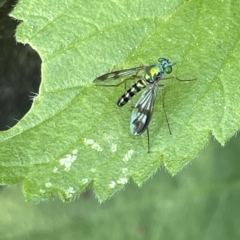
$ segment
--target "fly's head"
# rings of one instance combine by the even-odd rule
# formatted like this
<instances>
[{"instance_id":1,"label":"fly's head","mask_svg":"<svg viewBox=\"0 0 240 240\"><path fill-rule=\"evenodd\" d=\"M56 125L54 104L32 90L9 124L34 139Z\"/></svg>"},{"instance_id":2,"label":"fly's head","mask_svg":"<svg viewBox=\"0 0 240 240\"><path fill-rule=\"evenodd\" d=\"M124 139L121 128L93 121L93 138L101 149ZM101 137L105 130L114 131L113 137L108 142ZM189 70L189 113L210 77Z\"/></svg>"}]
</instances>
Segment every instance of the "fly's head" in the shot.
<instances>
[{"instance_id":1,"label":"fly's head","mask_svg":"<svg viewBox=\"0 0 240 240\"><path fill-rule=\"evenodd\" d=\"M172 66L176 64L176 63L171 64L171 63L168 59L164 58L159 58L158 61L163 69L163 70L165 73L170 74L172 71Z\"/></svg>"}]
</instances>

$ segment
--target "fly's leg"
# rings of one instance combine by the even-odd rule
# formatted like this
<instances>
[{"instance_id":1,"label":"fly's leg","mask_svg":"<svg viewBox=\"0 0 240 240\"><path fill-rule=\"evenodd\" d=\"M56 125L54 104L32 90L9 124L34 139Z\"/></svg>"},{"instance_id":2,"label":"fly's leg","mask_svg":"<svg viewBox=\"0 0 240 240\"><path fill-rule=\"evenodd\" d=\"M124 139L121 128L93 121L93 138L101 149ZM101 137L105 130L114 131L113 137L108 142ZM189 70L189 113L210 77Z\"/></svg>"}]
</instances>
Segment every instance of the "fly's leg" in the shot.
<instances>
[{"instance_id":1,"label":"fly's leg","mask_svg":"<svg viewBox=\"0 0 240 240\"><path fill-rule=\"evenodd\" d=\"M150 153L150 140L149 129L147 126L147 141L148 149L148 153Z\"/></svg>"},{"instance_id":2,"label":"fly's leg","mask_svg":"<svg viewBox=\"0 0 240 240\"><path fill-rule=\"evenodd\" d=\"M167 80L175 78L176 80L180 81L184 81L188 82L189 81L193 81L197 80L197 78L189 79L180 79L180 78L176 76L172 76L170 77L163 78L160 80Z\"/></svg>"},{"instance_id":3,"label":"fly's leg","mask_svg":"<svg viewBox=\"0 0 240 240\"><path fill-rule=\"evenodd\" d=\"M176 80L180 81L184 81L188 82L189 81L193 81L197 80L197 78L189 79L181 79L176 76L176 78L175 76Z\"/></svg>"},{"instance_id":4,"label":"fly's leg","mask_svg":"<svg viewBox=\"0 0 240 240\"><path fill-rule=\"evenodd\" d=\"M138 79L139 79L139 78L138 74L140 70L139 70L136 72L137 73L127 78L122 82L126 83L124 85L125 87L124 91L125 90L127 89L126 82L129 80L134 79L132 78L136 79L134 78Z\"/></svg>"},{"instance_id":5,"label":"fly's leg","mask_svg":"<svg viewBox=\"0 0 240 240\"><path fill-rule=\"evenodd\" d=\"M164 90L162 90L162 94L163 98L162 102L162 106L166 120L168 127L170 135L172 135L171 129L170 126L166 112L165 107L164 94Z\"/></svg>"}]
</instances>

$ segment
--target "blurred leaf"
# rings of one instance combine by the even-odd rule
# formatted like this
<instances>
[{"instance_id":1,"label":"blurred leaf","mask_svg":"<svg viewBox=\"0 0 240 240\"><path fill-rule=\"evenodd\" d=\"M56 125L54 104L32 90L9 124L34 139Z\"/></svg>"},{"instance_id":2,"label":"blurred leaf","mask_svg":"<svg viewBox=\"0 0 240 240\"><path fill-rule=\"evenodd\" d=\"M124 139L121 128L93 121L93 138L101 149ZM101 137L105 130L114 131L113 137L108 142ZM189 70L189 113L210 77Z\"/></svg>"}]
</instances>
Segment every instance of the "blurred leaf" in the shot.
<instances>
[{"instance_id":1,"label":"blurred leaf","mask_svg":"<svg viewBox=\"0 0 240 240\"><path fill-rule=\"evenodd\" d=\"M131 177L140 185L156 171L162 163L171 174L175 174L194 158L209 140L211 132L222 145L239 129L240 121L239 100L240 94L237 74L240 69L238 57L240 53L239 36L239 4L228 0L223 3L216 0L210 1L158 1L144 2L135 0L130 2L126 0L117 2L81 1L53 1L45 2L21 0L11 15L23 21L16 33L18 41L28 43L36 49L42 58L42 82L39 96L35 98L32 109L14 128L1 134L1 184L8 184L24 180L24 194L28 200L42 200L51 198L58 193L63 201L75 197L93 182L94 191L100 201L105 200L124 187ZM159 57L166 57L177 64L174 69L174 74L183 79L187 79L197 77L198 80L187 84L176 81L167 81L164 92L165 106L172 132L170 136L162 108L162 95L159 95L150 127L151 154L147 154L147 138L145 134L140 137L132 137L129 132L129 119L131 106L118 109L115 102L124 91L121 87L117 88L96 87L92 83L94 78L111 70L155 63Z\"/></svg>"}]
</instances>

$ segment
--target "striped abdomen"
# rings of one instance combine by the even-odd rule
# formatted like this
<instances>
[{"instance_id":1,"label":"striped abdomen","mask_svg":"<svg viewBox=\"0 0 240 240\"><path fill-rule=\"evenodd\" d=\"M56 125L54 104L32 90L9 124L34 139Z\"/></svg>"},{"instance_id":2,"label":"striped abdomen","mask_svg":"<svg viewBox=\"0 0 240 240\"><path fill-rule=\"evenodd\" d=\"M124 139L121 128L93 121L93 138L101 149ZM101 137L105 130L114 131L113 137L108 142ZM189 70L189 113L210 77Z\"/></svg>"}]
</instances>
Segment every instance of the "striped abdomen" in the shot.
<instances>
[{"instance_id":1,"label":"striped abdomen","mask_svg":"<svg viewBox=\"0 0 240 240\"><path fill-rule=\"evenodd\" d=\"M133 84L131 88L126 91L119 99L117 102L117 104L119 107L123 106L137 93L147 86L148 84L145 80L141 79L139 80L134 84Z\"/></svg>"}]
</instances>

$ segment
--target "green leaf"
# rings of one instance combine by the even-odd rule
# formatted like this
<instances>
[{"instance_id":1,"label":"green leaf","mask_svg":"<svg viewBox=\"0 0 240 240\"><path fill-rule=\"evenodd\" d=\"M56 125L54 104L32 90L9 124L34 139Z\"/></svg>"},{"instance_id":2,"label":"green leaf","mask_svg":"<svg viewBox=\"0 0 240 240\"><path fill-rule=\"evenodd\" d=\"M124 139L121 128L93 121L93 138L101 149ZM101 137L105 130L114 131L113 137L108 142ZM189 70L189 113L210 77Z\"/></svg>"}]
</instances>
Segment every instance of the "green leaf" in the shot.
<instances>
[{"instance_id":1,"label":"green leaf","mask_svg":"<svg viewBox=\"0 0 240 240\"><path fill-rule=\"evenodd\" d=\"M18 40L24 43L28 43L37 50L42 59L42 82L39 96L35 98L33 106L27 115L12 129L1 134L1 170L2 183L13 183L24 179L24 194L28 200L41 200L51 198L58 193L63 200L74 197L91 184L99 200L103 201L125 186L131 177L139 185L153 174L162 163L171 174L175 174L194 158L199 151L206 145L212 133L222 145L239 129L240 115L238 100L240 96L236 73L240 70L238 57L240 53L239 34L239 4L228 0L223 3L216 0L210 1L154 1L148 2L136 1L103 2L97 1L63 1L43 3L38 1L21 0L11 15L23 21L18 28L16 35ZM147 136L133 137L129 132L130 105L119 109L115 103L124 91L123 87L114 88L94 86L92 82L96 77L114 69L120 69L155 63L159 57L166 57L176 64L173 70L174 74L183 80L197 77L197 81L187 83L171 80L167 81L164 90L164 103L172 133L170 136L162 107L163 97L159 93L150 127L150 137L151 153L147 154Z\"/></svg>"}]
</instances>

